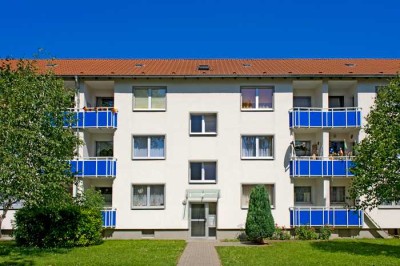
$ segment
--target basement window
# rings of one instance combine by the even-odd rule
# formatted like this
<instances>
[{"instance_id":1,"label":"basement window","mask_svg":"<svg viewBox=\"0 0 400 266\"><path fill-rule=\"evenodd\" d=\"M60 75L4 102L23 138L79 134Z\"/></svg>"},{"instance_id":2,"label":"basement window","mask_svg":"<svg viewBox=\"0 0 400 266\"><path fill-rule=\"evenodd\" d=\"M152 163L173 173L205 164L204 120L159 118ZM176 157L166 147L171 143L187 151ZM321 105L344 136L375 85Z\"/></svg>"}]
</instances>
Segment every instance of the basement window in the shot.
<instances>
[{"instance_id":1,"label":"basement window","mask_svg":"<svg viewBox=\"0 0 400 266\"><path fill-rule=\"evenodd\" d=\"M196 69L201 70L210 70L210 66L208 65L198 65L198 68Z\"/></svg>"}]
</instances>

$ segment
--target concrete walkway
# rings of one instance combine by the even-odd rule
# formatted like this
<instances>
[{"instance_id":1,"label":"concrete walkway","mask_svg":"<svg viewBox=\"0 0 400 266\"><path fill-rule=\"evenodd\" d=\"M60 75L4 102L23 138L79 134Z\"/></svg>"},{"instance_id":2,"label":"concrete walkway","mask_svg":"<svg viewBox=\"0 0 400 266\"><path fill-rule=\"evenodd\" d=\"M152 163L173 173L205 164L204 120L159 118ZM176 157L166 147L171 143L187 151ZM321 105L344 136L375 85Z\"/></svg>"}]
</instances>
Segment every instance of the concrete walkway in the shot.
<instances>
[{"instance_id":1,"label":"concrete walkway","mask_svg":"<svg viewBox=\"0 0 400 266\"><path fill-rule=\"evenodd\" d=\"M219 243L216 241L189 241L179 261L178 266L217 266L221 265L218 255L216 251L215 246Z\"/></svg>"}]
</instances>

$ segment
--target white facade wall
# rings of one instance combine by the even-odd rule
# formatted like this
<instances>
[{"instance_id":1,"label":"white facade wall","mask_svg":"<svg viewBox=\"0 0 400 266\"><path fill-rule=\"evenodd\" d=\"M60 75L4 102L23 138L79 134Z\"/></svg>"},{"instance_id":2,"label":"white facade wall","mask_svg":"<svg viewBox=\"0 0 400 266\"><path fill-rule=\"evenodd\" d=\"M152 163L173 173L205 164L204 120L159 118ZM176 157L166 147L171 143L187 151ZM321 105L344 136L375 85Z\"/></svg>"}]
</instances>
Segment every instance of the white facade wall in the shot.
<instances>
[{"instance_id":1,"label":"white facade wall","mask_svg":"<svg viewBox=\"0 0 400 266\"><path fill-rule=\"evenodd\" d=\"M157 234L172 237L167 230L188 232L180 236L189 237L189 203L184 204L187 190L194 189L216 189L221 192L217 204L217 228L220 236L227 235L222 232L235 232L244 228L247 210L241 208L242 184L274 184L274 206L272 212L276 223L281 226L290 227L289 207L303 205L294 203L294 186L312 186L312 206L330 207L330 186L345 186L347 191L352 178L289 178L289 164L292 151L289 143L294 140L309 140L313 143L318 143L319 156L329 156L329 140L359 141L366 136L362 129L310 129L290 130L288 112L293 106L293 96L312 96L312 107L328 108L328 96L345 96L345 107L354 105L362 108L363 124L375 97L375 87L387 83L383 79L341 80L308 80L237 78L164 79L150 78L148 79L116 79L104 81L80 81L79 108L95 105L96 97L114 97L114 105L118 110L118 127L115 131L107 129L85 130L80 133L85 144L79 151L81 157L93 157L95 153L95 141L114 141L114 156L117 160L117 174L115 179L85 179L83 183L84 190L90 187L113 187L112 205L117 211L116 230L134 230L153 229L162 232ZM132 209L132 184L165 184L165 209ZM160 86L167 88L166 111L133 111L133 98L132 87ZM272 111L241 111L241 86L273 86L275 90L274 95L274 107ZM132 135L165 135L166 149L165 159L159 160L146 159L138 160L132 158ZM273 135L274 154L273 159L250 160L241 158L241 135ZM217 161L217 184L189 184L189 161ZM217 136L190 136L190 113L204 113L217 113ZM367 213L381 228L399 228L397 223L400 218L400 210L393 208L379 208ZM2 228L11 229L10 214Z\"/></svg>"}]
</instances>

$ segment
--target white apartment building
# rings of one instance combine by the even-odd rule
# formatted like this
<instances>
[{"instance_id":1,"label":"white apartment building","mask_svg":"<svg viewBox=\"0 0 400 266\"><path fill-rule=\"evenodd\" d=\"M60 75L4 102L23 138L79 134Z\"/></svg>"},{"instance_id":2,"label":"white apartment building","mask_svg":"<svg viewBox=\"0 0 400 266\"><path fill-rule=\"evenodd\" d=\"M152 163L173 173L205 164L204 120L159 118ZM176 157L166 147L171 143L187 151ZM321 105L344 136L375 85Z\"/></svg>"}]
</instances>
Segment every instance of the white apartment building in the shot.
<instances>
[{"instance_id":1,"label":"white apartment building","mask_svg":"<svg viewBox=\"0 0 400 266\"><path fill-rule=\"evenodd\" d=\"M374 102L377 87L384 85L400 70L400 60L357 59L219 60L83 60L57 60L50 64L39 60L42 69L52 69L65 80L65 86L76 90L76 114L79 122L73 126L85 143L79 150L79 157L71 161L72 169L80 179L80 184L74 190L94 188L100 191L105 197L104 225L107 229L107 236L117 238L141 238L145 237L166 238L232 238L240 234L244 228L251 188L257 184L264 184L269 192L275 223L290 229L300 225L319 226L330 225L336 228L335 234L342 236L381 237L387 232L396 234L400 217L400 203L388 203L370 211L355 211L350 208L355 202L349 198L348 189L352 179L353 146L364 137L365 118ZM5 226L11 228L10 217Z\"/></svg>"}]
</instances>

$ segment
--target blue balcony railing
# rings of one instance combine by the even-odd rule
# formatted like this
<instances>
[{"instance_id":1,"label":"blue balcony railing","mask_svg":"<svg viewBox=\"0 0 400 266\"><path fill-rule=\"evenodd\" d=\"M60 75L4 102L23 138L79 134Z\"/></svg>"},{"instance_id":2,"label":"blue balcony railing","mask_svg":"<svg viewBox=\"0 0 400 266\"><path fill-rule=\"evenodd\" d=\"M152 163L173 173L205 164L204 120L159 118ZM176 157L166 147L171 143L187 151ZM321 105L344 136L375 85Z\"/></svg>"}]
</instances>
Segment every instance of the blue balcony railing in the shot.
<instances>
[{"instance_id":1,"label":"blue balcony railing","mask_svg":"<svg viewBox=\"0 0 400 266\"><path fill-rule=\"evenodd\" d=\"M290 209L290 224L292 227L305 226L322 226L349 227L363 227L363 210L358 210L352 209L340 208L310 207L294 207Z\"/></svg>"},{"instance_id":2,"label":"blue balcony railing","mask_svg":"<svg viewBox=\"0 0 400 266\"><path fill-rule=\"evenodd\" d=\"M115 108L101 107L97 108L88 108L81 110L71 109L70 111L74 113L72 118L73 122L71 123L66 121L64 124L65 127L80 128L84 129L85 128L106 128L117 129L117 113Z\"/></svg>"},{"instance_id":3,"label":"blue balcony railing","mask_svg":"<svg viewBox=\"0 0 400 266\"><path fill-rule=\"evenodd\" d=\"M361 127L361 109L354 107L350 107L348 108L330 108L326 109L320 108L294 108L289 111L289 124L290 128L333 128L337 127L344 128L356 128Z\"/></svg>"},{"instance_id":4,"label":"blue balcony railing","mask_svg":"<svg viewBox=\"0 0 400 266\"><path fill-rule=\"evenodd\" d=\"M102 223L104 228L115 228L116 226L116 210L114 209L105 209L101 211L102 217Z\"/></svg>"},{"instance_id":5,"label":"blue balcony railing","mask_svg":"<svg viewBox=\"0 0 400 266\"><path fill-rule=\"evenodd\" d=\"M290 164L290 177L313 177L336 176L346 177L349 176L353 176L350 170L354 164L352 160L354 158L351 156L344 156L322 157L292 157Z\"/></svg>"},{"instance_id":6,"label":"blue balcony railing","mask_svg":"<svg viewBox=\"0 0 400 266\"><path fill-rule=\"evenodd\" d=\"M116 177L116 158L94 157L88 157L86 158L78 158L70 161L71 166L71 170L75 176L80 177L89 177L102 178L100 177L108 178L112 178Z\"/></svg>"}]
</instances>

